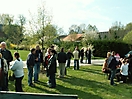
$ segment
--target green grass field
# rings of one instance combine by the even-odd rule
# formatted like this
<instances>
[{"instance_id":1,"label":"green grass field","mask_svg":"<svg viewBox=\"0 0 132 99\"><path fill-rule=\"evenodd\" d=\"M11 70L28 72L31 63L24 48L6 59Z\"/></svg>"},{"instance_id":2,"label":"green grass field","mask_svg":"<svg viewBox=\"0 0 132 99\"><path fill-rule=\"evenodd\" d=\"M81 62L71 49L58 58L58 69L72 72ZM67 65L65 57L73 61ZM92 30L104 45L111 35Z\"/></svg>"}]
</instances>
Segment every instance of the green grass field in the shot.
<instances>
[{"instance_id":1,"label":"green grass field","mask_svg":"<svg viewBox=\"0 0 132 99\"><path fill-rule=\"evenodd\" d=\"M57 83L57 87L54 89L49 89L46 83L48 79L47 78L45 75L45 74L40 73L40 81L42 82L37 83L34 88L28 86L27 79L27 69L25 69L25 76L23 80L23 90L26 92L41 93L58 94L77 94L79 98L80 99L132 99L132 85L130 84L119 84L116 86L112 86L109 84L109 80L107 80L104 76L104 75L101 71L101 66L84 66L79 69L81 70L72 70L72 68L71 68L67 70L67 76L64 78L58 78L56 79ZM9 83L9 87L10 91L14 91L14 82L10 81Z\"/></svg>"},{"instance_id":2,"label":"green grass field","mask_svg":"<svg viewBox=\"0 0 132 99\"><path fill-rule=\"evenodd\" d=\"M27 55L28 55L30 51L22 50L18 50L18 51L20 54L21 59L24 61L27 59ZM99 57L92 57L92 59L103 59L105 58ZM14 52L16 52L16 50L15 50L10 50L13 56ZM73 58L72 57L72 59L73 59ZM84 59L85 59L85 58L84 57Z\"/></svg>"},{"instance_id":3,"label":"green grass field","mask_svg":"<svg viewBox=\"0 0 132 99\"><path fill-rule=\"evenodd\" d=\"M27 59L27 55L28 55L30 51L22 50L18 50L19 53L22 60L25 61ZM10 50L13 56L14 52L16 52L16 50L15 50Z\"/></svg>"}]
</instances>

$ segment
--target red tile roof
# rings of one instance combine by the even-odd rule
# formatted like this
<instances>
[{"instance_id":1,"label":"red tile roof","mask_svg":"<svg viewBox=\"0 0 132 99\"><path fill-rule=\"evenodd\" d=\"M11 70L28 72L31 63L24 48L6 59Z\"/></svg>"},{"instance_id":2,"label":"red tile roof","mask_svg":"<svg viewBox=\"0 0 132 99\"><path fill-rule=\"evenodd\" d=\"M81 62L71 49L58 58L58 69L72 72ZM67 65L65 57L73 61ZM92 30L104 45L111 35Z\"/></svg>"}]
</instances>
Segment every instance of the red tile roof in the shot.
<instances>
[{"instance_id":1,"label":"red tile roof","mask_svg":"<svg viewBox=\"0 0 132 99\"><path fill-rule=\"evenodd\" d=\"M83 34L69 34L68 36L63 39L63 41L76 41L81 39L82 37L83 39Z\"/></svg>"}]
</instances>

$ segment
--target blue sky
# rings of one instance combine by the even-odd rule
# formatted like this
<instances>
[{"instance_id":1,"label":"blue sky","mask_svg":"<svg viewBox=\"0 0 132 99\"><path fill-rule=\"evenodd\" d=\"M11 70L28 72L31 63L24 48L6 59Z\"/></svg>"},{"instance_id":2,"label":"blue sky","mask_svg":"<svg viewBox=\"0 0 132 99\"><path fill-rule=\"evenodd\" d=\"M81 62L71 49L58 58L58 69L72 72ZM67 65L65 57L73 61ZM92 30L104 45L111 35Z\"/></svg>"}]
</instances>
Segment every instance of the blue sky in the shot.
<instances>
[{"instance_id":1,"label":"blue sky","mask_svg":"<svg viewBox=\"0 0 132 99\"><path fill-rule=\"evenodd\" d=\"M87 24L86 25L90 24L92 25L96 25L99 31L107 31L112 25L115 21L119 21L123 24L125 25L130 22L132 22L132 15L131 10L132 8L131 3L132 5L132 0L0 0L1 5L0 8L0 14L4 13L8 13L14 15L16 19L16 17L20 14L22 14L28 19L26 20L30 19L29 12L34 13L34 14L37 13L37 9L41 4L44 1L46 5L46 9L48 10L49 14L53 16L53 23L64 29L64 30L67 34L69 28L72 24L76 24L79 25L83 23Z\"/></svg>"}]
</instances>

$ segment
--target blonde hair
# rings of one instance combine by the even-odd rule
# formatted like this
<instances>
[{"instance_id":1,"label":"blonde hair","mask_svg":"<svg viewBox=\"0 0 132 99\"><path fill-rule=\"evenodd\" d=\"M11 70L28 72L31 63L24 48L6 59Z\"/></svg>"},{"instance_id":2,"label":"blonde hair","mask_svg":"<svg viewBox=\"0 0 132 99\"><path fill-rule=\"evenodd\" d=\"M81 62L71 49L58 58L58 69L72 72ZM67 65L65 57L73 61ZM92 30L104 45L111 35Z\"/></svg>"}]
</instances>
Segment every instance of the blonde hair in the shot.
<instances>
[{"instance_id":1,"label":"blonde hair","mask_svg":"<svg viewBox=\"0 0 132 99\"><path fill-rule=\"evenodd\" d=\"M107 57L110 57L111 55L111 53L109 52L107 52Z\"/></svg>"}]
</instances>

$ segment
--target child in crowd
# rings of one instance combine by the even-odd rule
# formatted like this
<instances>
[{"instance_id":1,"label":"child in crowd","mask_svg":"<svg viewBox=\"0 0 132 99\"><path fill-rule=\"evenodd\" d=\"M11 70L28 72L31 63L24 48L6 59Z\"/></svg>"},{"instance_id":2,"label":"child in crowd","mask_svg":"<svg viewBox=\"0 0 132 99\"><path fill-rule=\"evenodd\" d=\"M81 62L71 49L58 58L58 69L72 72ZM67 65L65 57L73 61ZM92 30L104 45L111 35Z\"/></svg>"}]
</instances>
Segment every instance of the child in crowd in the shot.
<instances>
[{"instance_id":1,"label":"child in crowd","mask_svg":"<svg viewBox=\"0 0 132 99\"><path fill-rule=\"evenodd\" d=\"M128 59L123 59L122 62L122 64L120 68L120 73L117 74L117 80L121 82L119 83L126 83L128 74L128 67L129 63Z\"/></svg>"}]
</instances>

